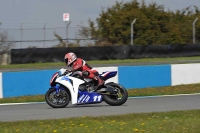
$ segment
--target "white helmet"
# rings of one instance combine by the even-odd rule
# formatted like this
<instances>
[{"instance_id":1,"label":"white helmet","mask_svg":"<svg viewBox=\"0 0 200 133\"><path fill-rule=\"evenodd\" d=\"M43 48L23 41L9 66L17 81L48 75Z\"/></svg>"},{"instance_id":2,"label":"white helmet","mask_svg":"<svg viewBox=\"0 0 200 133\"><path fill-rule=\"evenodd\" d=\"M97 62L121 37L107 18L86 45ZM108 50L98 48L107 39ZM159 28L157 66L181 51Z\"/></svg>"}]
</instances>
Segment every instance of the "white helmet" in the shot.
<instances>
[{"instance_id":1,"label":"white helmet","mask_svg":"<svg viewBox=\"0 0 200 133\"><path fill-rule=\"evenodd\" d=\"M77 57L74 53L70 52L66 54L64 58L65 61L67 66L70 66L72 62L73 63L77 58Z\"/></svg>"}]
</instances>

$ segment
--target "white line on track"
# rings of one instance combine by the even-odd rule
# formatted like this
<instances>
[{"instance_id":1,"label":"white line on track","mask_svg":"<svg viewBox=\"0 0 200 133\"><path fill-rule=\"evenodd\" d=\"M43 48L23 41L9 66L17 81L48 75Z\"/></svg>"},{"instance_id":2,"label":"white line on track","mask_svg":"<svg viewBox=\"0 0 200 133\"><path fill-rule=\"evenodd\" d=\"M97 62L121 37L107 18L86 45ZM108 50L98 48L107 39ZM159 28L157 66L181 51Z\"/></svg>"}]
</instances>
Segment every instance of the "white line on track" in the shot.
<instances>
[{"instance_id":1,"label":"white line on track","mask_svg":"<svg viewBox=\"0 0 200 133\"><path fill-rule=\"evenodd\" d=\"M183 94L169 95L164 95L150 96L141 96L133 97L129 97L129 99L142 98L151 98L164 97L172 97L183 96L187 96L200 95L200 93L193 93L191 94Z\"/></svg>"},{"instance_id":2,"label":"white line on track","mask_svg":"<svg viewBox=\"0 0 200 133\"><path fill-rule=\"evenodd\" d=\"M38 104L47 103L45 102L28 102L24 103L6 103L0 104L0 106L7 105L18 105L31 104Z\"/></svg>"},{"instance_id":3,"label":"white line on track","mask_svg":"<svg viewBox=\"0 0 200 133\"><path fill-rule=\"evenodd\" d=\"M127 99L138 99L147 98L151 98L166 97L172 97L183 96L187 96L200 95L200 93L194 93L192 94L183 94L169 95L164 95L150 96L144 96L130 97ZM28 102L24 103L6 103L0 104L0 106L7 105L18 105L33 104L38 104L47 103L45 102Z\"/></svg>"}]
</instances>

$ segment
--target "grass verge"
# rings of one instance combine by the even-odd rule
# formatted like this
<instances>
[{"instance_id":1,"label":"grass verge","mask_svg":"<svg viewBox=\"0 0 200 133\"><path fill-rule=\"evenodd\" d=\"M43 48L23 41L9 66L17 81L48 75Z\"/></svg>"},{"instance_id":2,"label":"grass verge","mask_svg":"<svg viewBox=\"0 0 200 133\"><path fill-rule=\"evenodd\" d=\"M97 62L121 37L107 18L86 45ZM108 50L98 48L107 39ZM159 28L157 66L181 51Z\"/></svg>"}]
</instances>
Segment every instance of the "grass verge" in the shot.
<instances>
[{"instance_id":1,"label":"grass verge","mask_svg":"<svg viewBox=\"0 0 200 133\"><path fill-rule=\"evenodd\" d=\"M128 63L155 63L161 64L166 62L170 62L170 64L174 64L174 63L178 64L180 60L181 62L179 63L183 63L185 61L186 64L188 60L190 62L188 63L196 62L200 61L200 56L196 56L198 57L183 57L165 58L151 58L133 59L115 60L101 60L87 61L89 65L106 64L111 64ZM38 62L38 63L20 64L14 64L4 65L0 65L0 70L3 69L8 69L23 68L27 69L31 68L36 69L49 68L47 67L65 66L64 62L50 62L46 63Z\"/></svg>"},{"instance_id":2,"label":"grass verge","mask_svg":"<svg viewBox=\"0 0 200 133\"><path fill-rule=\"evenodd\" d=\"M0 122L0 132L3 133L61 133L106 133L104 132L113 133L136 133L140 132L149 133L199 133L200 131L199 126L200 128L200 110L192 110L190 111L178 111L168 112L152 113L130 114L116 116L96 117L88 117L84 116L79 118L61 119L47 120L22 121L16 122Z\"/></svg>"},{"instance_id":3,"label":"grass verge","mask_svg":"<svg viewBox=\"0 0 200 133\"><path fill-rule=\"evenodd\" d=\"M128 89L129 98L130 97L143 96L147 96L164 95L168 95L181 94L185 94L200 93L200 84L191 84L189 85L180 85L176 86L162 87L151 88L135 89ZM44 95L38 95L36 96L24 96L20 97L4 98L0 99L0 103L13 103L30 102L45 102Z\"/></svg>"}]
</instances>

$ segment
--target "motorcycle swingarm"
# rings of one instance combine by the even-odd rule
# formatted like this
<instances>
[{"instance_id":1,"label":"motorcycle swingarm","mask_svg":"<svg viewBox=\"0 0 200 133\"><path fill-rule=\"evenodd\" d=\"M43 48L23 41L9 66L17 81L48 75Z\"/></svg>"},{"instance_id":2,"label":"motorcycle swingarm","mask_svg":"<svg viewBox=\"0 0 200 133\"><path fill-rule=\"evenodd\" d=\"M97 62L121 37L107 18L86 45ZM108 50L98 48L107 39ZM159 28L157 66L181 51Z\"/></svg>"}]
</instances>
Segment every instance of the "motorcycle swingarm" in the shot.
<instances>
[{"instance_id":1,"label":"motorcycle swingarm","mask_svg":"<svg viewBox=\"0 0 200 133\"><path fill-rule=\"evenodd\" d=\"M109 85L104 85L107 87L99 89L97 92L102 93L108 93L108 92L112 94L114 93L115 95L117 92L114 87L113 87Z\"/></svg>"}]
</instances>

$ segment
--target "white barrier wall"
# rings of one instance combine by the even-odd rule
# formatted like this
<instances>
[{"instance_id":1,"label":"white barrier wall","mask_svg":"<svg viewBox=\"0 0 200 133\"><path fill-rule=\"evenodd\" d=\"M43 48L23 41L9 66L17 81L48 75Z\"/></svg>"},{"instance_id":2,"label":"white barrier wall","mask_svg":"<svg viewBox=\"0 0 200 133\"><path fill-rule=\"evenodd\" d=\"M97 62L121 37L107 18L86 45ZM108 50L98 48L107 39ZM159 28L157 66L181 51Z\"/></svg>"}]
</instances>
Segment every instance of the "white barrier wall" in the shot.
<instances>
[{"instance_id":1,"label":"white barrier wall","mask_svg":"<svg viewBox=\"0 0 200 133\"><path fill-rule=\"evenodd\" d=\"M3 94L2 81L2 73L0 73L0 98L3 98Z\"/></svg>"},{"instance_id":2,"label":"white barrier wall","mask_svg":"<svg viewBox=\"0 0 200 133\"><path fill-rule=\"evenodd\" d=\"M176 85L187 84L191 84L200 83L200 64L174 64L176 65L171 65L171 74L172 86Z\"/></svg>"},{"instance_id":3,"label":"white barrier wall","mask_svg":"<svg viewBox=\"0 0 200 133\"><path fill-rule=\"evenodd\" d=\"M93 69L97 70L99 73L100 75L102 72L109 71L117 71L118 72L118 68L119 67L94 67ZM113 82L118 83L118 73L117 74L115 77L114 77L107 80L106 83L111 82Z\"/></svg>"}]
</instances>

